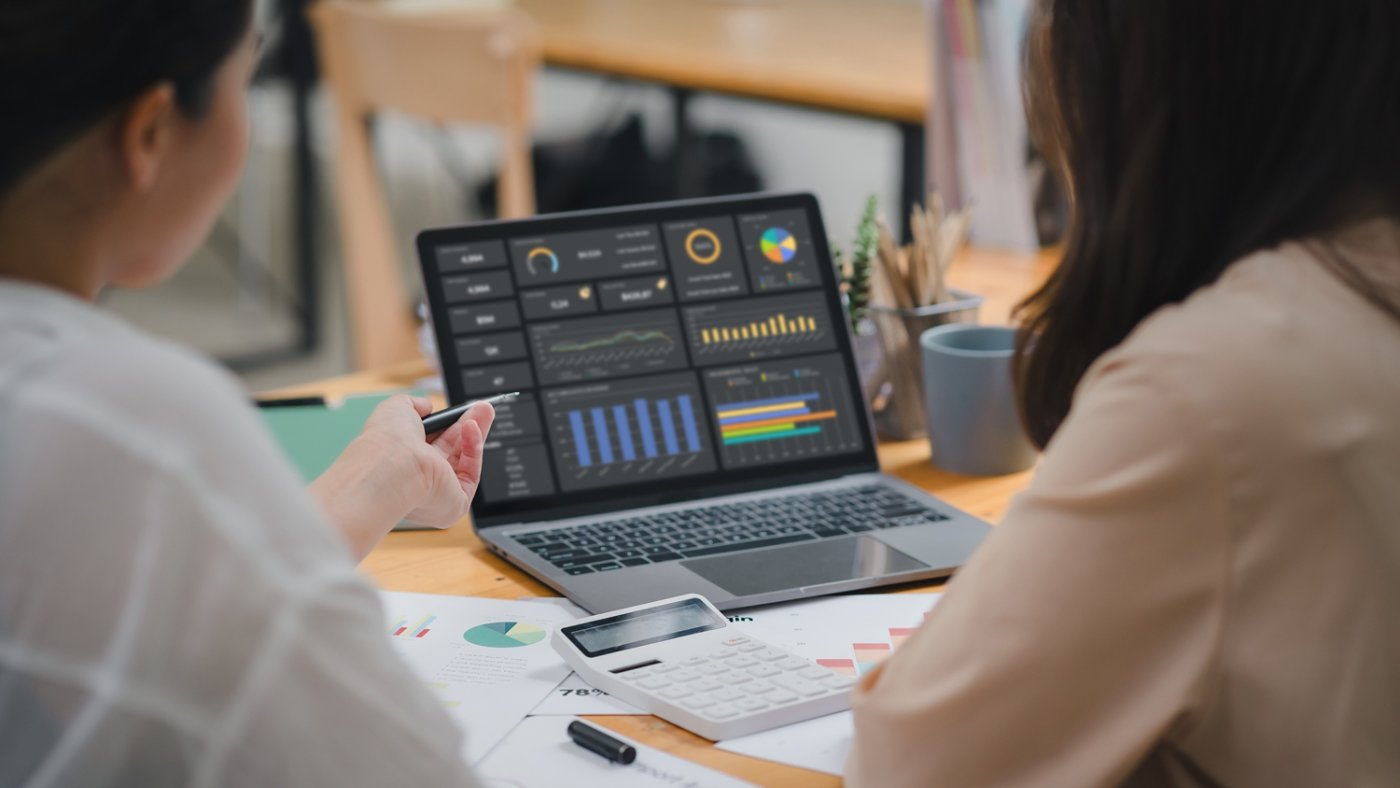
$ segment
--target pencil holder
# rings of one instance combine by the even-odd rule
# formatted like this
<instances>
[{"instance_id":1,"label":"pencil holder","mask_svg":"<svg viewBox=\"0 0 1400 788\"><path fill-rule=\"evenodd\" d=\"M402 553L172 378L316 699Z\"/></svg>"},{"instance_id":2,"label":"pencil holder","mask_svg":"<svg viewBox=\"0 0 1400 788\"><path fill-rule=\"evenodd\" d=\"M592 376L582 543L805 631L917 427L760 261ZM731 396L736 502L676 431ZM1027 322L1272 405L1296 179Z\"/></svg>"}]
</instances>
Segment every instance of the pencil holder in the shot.
<instances>
[{"instance_id":1,"label":"pencil holder","mask_svg":"<svg viewBox=\"0 0 1400 788\"><path fill-rule=\"evenodd\" d=\"M927 432L923 387L922 360L919 338L926 329L949 323L977 323L983 297L967 291L949 289L952 300L939 304L909 309L899 309L873 304L868 307L869 318L874 324L880 341L881 359L877 372L865 382L865 394L873 410L876 429L882 437L895 440L908 440L925 437Z\"/></svg>"}]
</instances>

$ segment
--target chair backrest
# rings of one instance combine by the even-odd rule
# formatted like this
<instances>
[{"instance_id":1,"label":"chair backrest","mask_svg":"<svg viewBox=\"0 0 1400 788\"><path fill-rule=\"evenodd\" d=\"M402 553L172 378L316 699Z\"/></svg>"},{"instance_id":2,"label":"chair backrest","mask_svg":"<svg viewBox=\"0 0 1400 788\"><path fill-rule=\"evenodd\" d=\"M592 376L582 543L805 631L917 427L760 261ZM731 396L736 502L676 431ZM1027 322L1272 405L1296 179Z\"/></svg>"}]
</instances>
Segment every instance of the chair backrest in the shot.
<instances>
[{"instance_id":1,"label":"chair backrest","mask_svg":"<svg viewBox=\"0 0 1400 788\"><path fill-rule=\"evenodd\" d=\"M501 9L408 13L373 4L343 0L323 0L308 10L318 43L324 79L335 99L338 136L336 155L340 220L356 368L367 370L416 356L416 324L396 255L391 221L374 161L367 121L377 111L395 111L438 123L464 123L495 126L502 139L498 199L502 217L528 216L534 212L533 178L530 162L531 83L540 63L538 35L529 19L513 9Z\"/></svg>"}]
</instances>

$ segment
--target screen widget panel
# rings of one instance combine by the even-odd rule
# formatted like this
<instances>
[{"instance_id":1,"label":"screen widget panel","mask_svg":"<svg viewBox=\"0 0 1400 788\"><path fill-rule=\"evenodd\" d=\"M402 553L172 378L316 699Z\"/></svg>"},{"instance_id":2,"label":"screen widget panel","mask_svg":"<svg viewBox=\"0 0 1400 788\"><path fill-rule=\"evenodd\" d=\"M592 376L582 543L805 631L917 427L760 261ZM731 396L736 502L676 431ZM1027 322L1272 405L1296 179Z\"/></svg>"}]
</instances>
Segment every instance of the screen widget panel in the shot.
<instances>
[{"instance_id":1,"label":"screen widget panel","mask_svg":"<svg viewBox=\"0 0 1400 788\"><path fill-rule=\"evenodd\" d=\"M681 300L688 301L738 296L749 292L743 258L733 220L727 217L671 223L663 226L663 232Z\"/></svg>"},{"instance_id":2,"label":"screen widget panel","mask_svg":"<svg viewBox=\"0 0 1400 788\"><path fill-rule=\"evenodd\" d=\"M455 334L481 333L517 327L521 324L519 310L514 301L500 301L476 305L451 307L448 311L451 330Z\"/></svg>"},{"instance_id":3,"label":"screen widget panel","mask_svg":"<svg viewBox=\"0 0 1400 788\"><path fill-rule=\"evenodd\" d=\"M536 384L528 362L516 362L505 364L466 368L461 371L461 379L465 393L469 396L482 396L531 388Z\"/></svg>"},{"instance_id":4,"label":"screen widget panel","mask_svg":"<svg viewBox=\"0 0 1400 788\"><path fill-rule=\"evenodd\" d=\"M508 267L505 242L497 240L440 246L433 251L437 270L442 274L450 274L496 268Z\"/></svg>"},{"instance_id":5,"label":"screen widget panel","mask_svg":"<svg viewBox=\"0 0 1400 788\"><path fill-rule=\"evenodd\" d=\"M716 467L710 436L705 428L702 400L694 371L681 373L600 383L551 390L543 393L545 414L557 460L561 488L566 492L665 479L714 471Z\"/></svg>"},{"instance_id":6,"label":"screen widget panel","mask_svg":"<svg viewBox=\"0 0 1400 788\"><path fill-rule=\"evenodd\" d=\"M823 292L813 292L683 307L691 351L697 365L728 363L836 349L833 321Z\"/></svg>"},{"instance_id":7,"label":"screen widget panel","mask_svg":"<svg viewBox=\"0 0 1400 788\"><path fill-rule=\"evenodd\" d=\"M820 286L822 281L817 259L805 213L800 210L789 210L737 217L754 293L760 293Z\"/></svg>"},{"instance_id":8,"label":"screen widget panel","mask_svg":"<svg viewBox=\"0 0 1400 788\"><path fill-rule=\"evenodd\" d=\"M445 303L454 303L478 301L514 296L514 290L509 271L501 270L446 277L442 281L444 299Z\"/></svg>"},{"instance_id":9,"label":"screen widget panel","mask_svg":"<svg viewBox=\"0 0 1400 788\"><path fill-rule=\"evenodd\" d=\"M520 296L520 302L527 320L547 319L594 313L598 310L598 301L594 287L587 283L580 283L535 290L523 291Z\"/></svg>"},{"instance_id":10,"label":"screen widget panel","mask_svg":"<svg viewBox=\"0 0 1400 788\"><path fill-rule=\"evenodd\" d=\"M671 278L667 276L654 276L602 282L597 287L602 306L605 311L617 311L673 304L675 300Z\"/></svg>"},{"instance_id":11,"label":"screen widget panel","mask_svg":"<svg viewBox=\"0 0 1400 788\"><path fill-rule=\"evenodd\" d=\"M483 456L481 478L478 493L484 501L496 502L554 494L555 487L551 472L547 445L538 441L491 440L487 442Z\"/></svg>"},{"instance_id":12,"label":"screen widget panel","mask_svg":"<svg viewBox=\"0 0 1400 788\"><path fill-rule=\"evenodd\" d=\"M560 283L593 280L656 272L665 273L666 266L656 226L636 226L624 228L555 234L539 237L511 239L510 250L517 281L522 288Z\"/></svg>"},{"instance_id":13,"label":"screen widget panel","mask_svg":"<svg viewBox=\"0 0 1400 788\"><path fill-rule=\"evenodd\" d=\"M532 323L528 327L535 362L542 385L548 385L686 368L689 364L679 321L673 308L545 323Z\"/></svg>"},{"instance_id":14,"label":"screen widget panel","mask_svg":"<svg viewBox=\"0 0 1400 788\"><path fill-rule=\"evenodd\" d=\"M865 416L852 405L849 385L840 355L835 354L711 369L704 373L705 386L712 405L711 419L722 463L728 469L789 462L860 450L863 444L857 420Z\"/></svg>"},{"instance_id":15,"label":"screen widget panel","mask_svg":"<svg viewBox=\"0 0 1400 788\"><path fill-rule=\"evenodd\" d=\"M468 337L456 339L454 345L458 365L474 365L528 358L528 352L524 333L516 331L507 333Z\"/></svg>"}]
</instances>

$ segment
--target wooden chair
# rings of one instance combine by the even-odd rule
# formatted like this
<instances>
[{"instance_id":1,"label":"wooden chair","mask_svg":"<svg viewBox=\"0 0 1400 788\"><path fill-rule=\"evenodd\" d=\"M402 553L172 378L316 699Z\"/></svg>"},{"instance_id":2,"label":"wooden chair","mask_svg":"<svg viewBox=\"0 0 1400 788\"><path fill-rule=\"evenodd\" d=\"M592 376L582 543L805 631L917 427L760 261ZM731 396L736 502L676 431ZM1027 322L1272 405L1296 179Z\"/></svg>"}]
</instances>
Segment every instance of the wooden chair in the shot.
<instances>
[{"instance_id":1,"label":"wooden chair","mask_svg":"<svg viewBox=\"0 0 1400 788\"><path fill-rule=\"evenodd\" d=\"M535 212L530 152L531 83L540 63L538 36L531 20L513 9L473 10L412 14L361 2L327 0L308 10L316 34L324 80L334 97L339 139L336 154L339 216L356 369L376 368L417 357L416 321L395 250L391 219L373 157L368 121L375 112L390 110L436 122L487 125L498 128L503 141L497 193L501 217L521 217Z\"/></svg>"}]
</instances>

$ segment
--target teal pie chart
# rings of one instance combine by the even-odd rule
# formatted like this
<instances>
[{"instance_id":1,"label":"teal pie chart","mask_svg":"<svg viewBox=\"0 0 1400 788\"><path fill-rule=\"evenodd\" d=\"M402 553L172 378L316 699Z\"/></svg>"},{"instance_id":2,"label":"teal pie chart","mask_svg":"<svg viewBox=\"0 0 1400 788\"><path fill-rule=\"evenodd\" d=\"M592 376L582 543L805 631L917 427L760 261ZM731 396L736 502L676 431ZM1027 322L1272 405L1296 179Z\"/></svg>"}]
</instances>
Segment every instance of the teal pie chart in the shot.
<instances>
[{"instance_id":1,"label":"teal pie chart","mask_svg":"<svg viewBox=\"0 0 1400 788\"><path fill-rule=\"evenodd\" d=\"M522 622L504 621L482 624L468 629L463 636L468 643L488 648L515 648L532 645L545 639L546 631L539 626Z\"/></svg>"}]
</instances>

